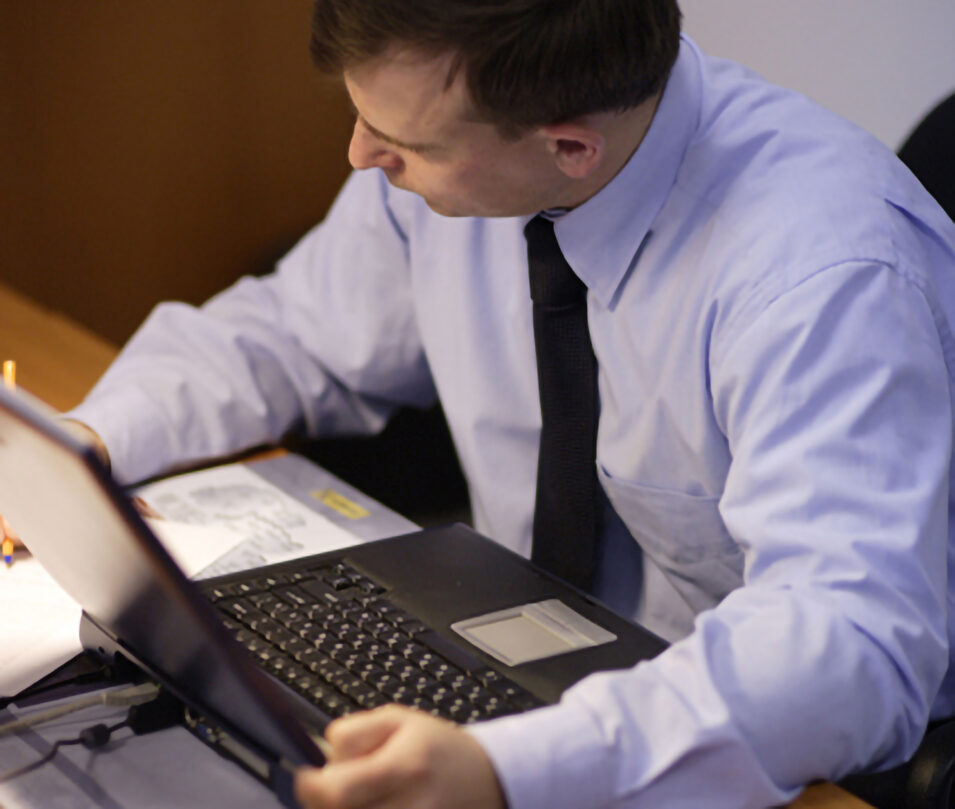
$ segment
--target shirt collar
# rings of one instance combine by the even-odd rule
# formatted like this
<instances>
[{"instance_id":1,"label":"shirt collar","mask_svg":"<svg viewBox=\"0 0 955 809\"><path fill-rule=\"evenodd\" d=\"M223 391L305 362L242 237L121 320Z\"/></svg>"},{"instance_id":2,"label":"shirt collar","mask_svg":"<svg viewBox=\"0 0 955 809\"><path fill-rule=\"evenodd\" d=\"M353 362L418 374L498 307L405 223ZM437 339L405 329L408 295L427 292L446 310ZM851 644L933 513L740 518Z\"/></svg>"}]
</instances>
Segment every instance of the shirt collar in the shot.
<instances>
[{"instance_id":1,"label":"shirt collar","mask_svg":"<svg viewBox=\"0 0 955 809\"><path fill-rule=\"evenodd\" d=\"M648 132L632 157L609 183L584 204L555 219L555 232L563 254L574 271L605 307L609 307L617 290L635 261L643 242L649 237L652 225L670 193L688 145L697 127L700 102L700 79L692 44L685 38Z\"/></svg>"}]
</instances>

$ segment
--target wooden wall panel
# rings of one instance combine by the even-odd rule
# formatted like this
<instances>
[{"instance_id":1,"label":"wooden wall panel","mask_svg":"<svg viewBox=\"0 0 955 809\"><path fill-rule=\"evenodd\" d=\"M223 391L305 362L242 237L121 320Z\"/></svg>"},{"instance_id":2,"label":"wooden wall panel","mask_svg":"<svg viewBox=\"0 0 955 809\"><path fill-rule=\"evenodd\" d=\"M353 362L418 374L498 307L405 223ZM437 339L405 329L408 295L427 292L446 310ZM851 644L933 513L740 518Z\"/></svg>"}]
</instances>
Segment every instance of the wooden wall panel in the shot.
<instances>
[{"instance_id":1,"label":"wooden wall panel","mask_svg":"<svg viewBox=\"0 0 955 809\"><path fill-rule=\"evenodd\" d=\"M340 83L317 75L307 56L310 0L106 0L18 2L0 2L0 280L73 317L113 341L124 341L157 300L171 298L199 302L244 273L261 271L323 215L347 173L346 151L351 119Z\"/></svg>"}]
</instances>

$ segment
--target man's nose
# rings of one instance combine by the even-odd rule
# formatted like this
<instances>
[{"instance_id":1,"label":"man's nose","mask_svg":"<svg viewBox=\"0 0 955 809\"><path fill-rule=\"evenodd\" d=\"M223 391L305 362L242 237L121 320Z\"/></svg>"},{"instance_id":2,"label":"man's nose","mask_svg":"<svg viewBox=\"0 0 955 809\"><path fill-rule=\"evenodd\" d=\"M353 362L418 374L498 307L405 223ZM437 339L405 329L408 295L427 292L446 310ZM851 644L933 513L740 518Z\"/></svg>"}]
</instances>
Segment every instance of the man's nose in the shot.
<instances>
[{"instance_id":1,"label":"man's nose","mask_svg":"<svg viewBox=\"0 0 955 809\"><path fill-rule=\"evenodd\" d=\"M356 121L349 146L348 157L350 164L357 170L376 168L392 169L401 167L402 158L387 144L381 141Z\"/></svg>"}]
</instances>

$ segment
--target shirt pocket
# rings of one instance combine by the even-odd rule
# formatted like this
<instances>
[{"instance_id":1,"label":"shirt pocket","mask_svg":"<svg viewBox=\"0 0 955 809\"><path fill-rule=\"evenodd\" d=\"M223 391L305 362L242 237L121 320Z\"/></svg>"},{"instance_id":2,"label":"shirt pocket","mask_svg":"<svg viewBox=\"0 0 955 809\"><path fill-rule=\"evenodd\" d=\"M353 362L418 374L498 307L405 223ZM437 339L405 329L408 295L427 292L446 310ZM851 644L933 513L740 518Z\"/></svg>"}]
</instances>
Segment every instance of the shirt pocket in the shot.
<instances>
[{"instance_id":1,"label":"shirt pocket","mask_svg":"<svg viewBox=\"0 0 955 809\"><path fill-rule=\"evenodd\" d=\"M645 554L663 573L695 612L711 608L720 602L728 593L742 584L744 557L741 549L728 533L719 512L719 497L690 495L682 492L651 487L612 476L602 465L598 464L598 477L611 504Z\"/></svg>"}]
</instances>

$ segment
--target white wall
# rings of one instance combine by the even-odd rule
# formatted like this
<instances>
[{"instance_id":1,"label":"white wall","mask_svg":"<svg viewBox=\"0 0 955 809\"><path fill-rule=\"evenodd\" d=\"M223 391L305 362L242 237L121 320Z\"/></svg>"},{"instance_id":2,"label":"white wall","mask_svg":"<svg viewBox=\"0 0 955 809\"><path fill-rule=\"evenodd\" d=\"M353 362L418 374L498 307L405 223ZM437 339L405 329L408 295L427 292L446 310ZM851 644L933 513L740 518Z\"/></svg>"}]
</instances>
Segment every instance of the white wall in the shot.
<instances>
[{"instance_id":1,"label":"white wall","mask_svg":"<svg viewBox=\"0 0 955 809\"><path fill-rule=\"evenodd\" d=\"M940 100L955 90L955 0L679 0L684 16L684 29L707 52L746 64L774 82L800 91L872 132L893 149L897 149L915 124Z\"/></svg>"}]
</instances>

